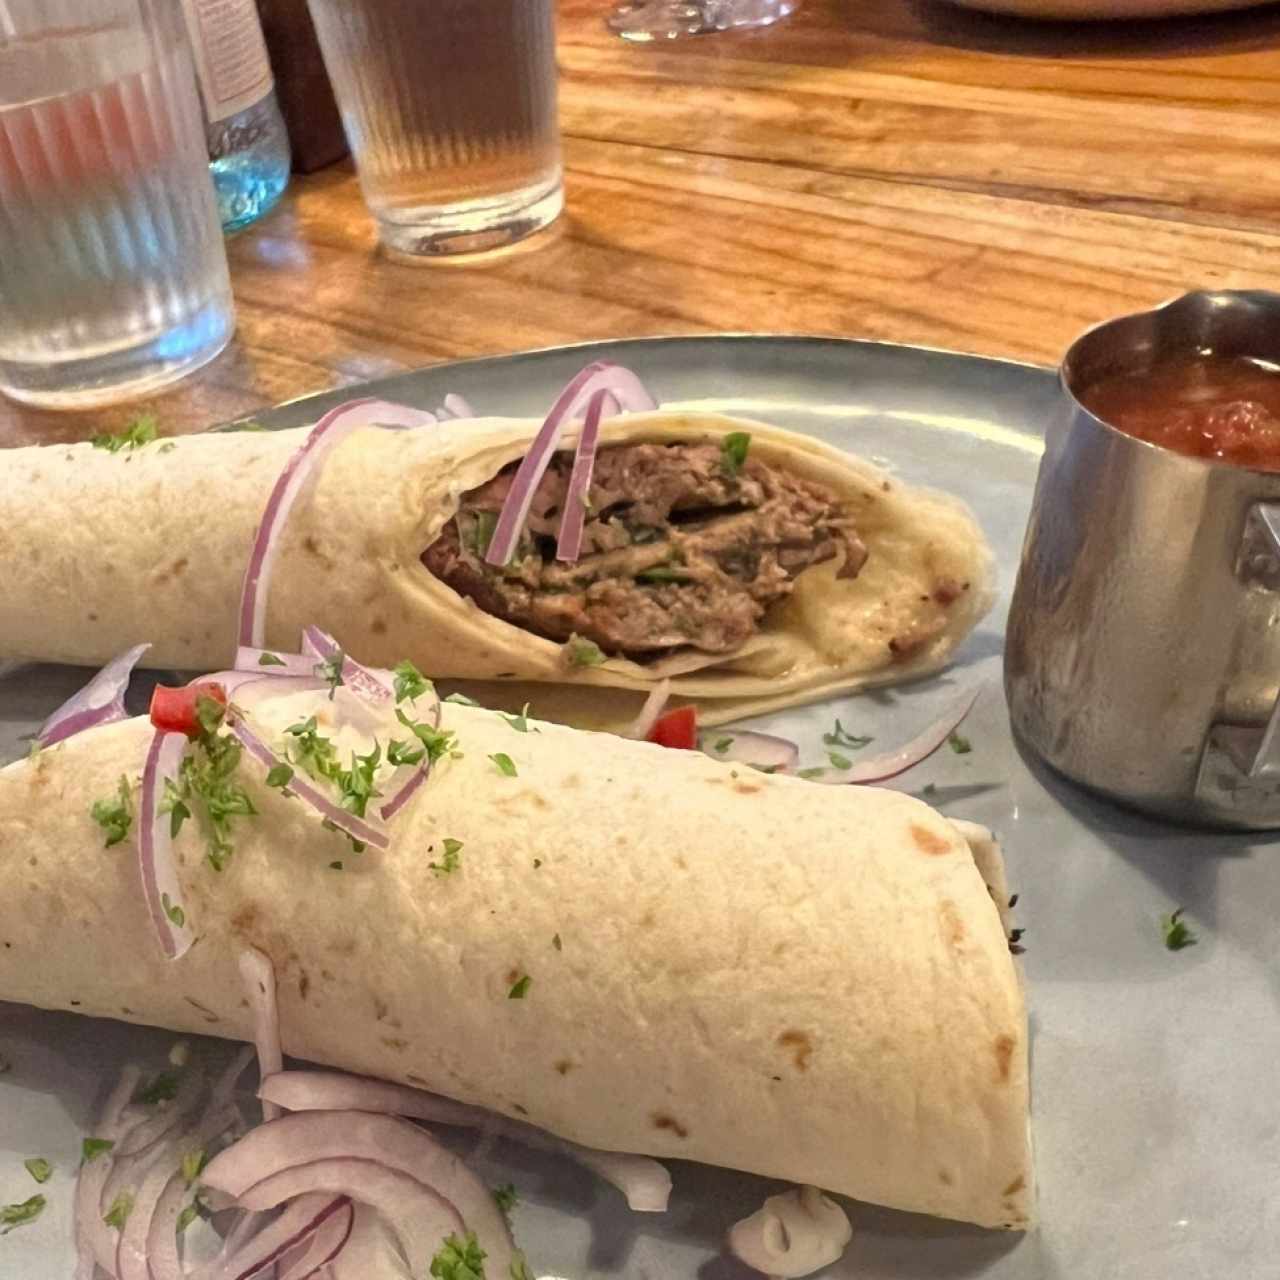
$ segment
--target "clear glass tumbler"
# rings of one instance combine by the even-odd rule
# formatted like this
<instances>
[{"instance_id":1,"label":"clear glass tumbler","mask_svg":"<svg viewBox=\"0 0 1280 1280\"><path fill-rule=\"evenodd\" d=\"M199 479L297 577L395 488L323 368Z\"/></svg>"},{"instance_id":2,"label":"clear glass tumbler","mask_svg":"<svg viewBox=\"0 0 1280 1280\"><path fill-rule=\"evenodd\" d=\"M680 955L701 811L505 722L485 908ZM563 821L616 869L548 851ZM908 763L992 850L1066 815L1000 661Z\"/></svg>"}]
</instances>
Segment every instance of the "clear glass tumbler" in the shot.
<instances>
[{"instance_id":1,"label":"clear glass tumbler","mask_svg":"<svg viewBox=\"0 0 1280 1280\"><path fill-rule=\"evenodd\" d=\"M80 408L145 394L206 363L226 345L234 328L234 314L225 251L207 166L201 114L180 5L173 0L0 0L0 392L22 401L50 408Z\"/></svg>"},{"instance_id":2,"label":"clear glass tumbler","mask_svg":"<svg viewBox=\"0 0 1280 1280\"><path fill-rule=\"evenodd\" d=\"M644 42L768 25L788 16L799 6L800 0L622 0L606 18L607 25L614 33L633 42Z\"/></svg>"},{"instance_id":3,"label":"clear glass tumbler","mask_svg":"<svg viewBox=\"0 0 1280 1280\"><path fill-rule=\"evenodd\" d=\"M308 0L356 164L364 196L377 221L383 245L403 253L423 255L475 252L507 245L551 223L563 208L555 61L554 0Z\"/></svg>"}]
</instances>

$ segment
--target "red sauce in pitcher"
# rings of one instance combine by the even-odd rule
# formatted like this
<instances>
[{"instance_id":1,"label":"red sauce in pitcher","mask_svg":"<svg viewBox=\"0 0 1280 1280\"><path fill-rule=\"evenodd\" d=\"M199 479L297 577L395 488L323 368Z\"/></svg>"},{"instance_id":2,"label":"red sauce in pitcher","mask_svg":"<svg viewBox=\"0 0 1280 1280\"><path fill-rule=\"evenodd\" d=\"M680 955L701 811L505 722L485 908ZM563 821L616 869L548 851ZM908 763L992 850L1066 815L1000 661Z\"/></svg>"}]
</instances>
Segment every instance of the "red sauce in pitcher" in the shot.
<instances>
[{"instance_id":1,"label":"red sauce in pitcher","mask_svg":"<svg viewBox=\"0 0 1280 1280\"><path fill-rule=\"evenodd\" d=\"M1146 370L1104 378L1080 391L1078 398L1092 414L1127 434L1183 454L1264 470L1280 471L1280 367L1242 357L1193 354L1159 362Z\"/></svg>"}]
</instances>

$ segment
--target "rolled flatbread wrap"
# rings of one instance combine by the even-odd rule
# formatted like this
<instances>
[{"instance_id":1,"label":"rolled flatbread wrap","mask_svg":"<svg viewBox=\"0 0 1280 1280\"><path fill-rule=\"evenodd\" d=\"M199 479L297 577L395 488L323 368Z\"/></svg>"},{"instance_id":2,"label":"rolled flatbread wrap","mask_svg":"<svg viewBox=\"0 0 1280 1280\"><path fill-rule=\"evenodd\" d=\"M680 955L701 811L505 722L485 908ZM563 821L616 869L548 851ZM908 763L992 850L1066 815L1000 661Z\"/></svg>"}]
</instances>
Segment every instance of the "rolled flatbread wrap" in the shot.
<instances>
[{"instance_id":1,"label":"rolled flatbread wrap","mask_svg":"<svg viewBox=\"0 0 1280 1280\"><path fill-rule=\"evenodd\" d=\"M153 732L143 718L99 727L0 771L0 999L225 1037L252 1035L236 958L254 946L275 964L284 1050L298 1057L427 1089L528 1121L581 1144L744 1169L904 1209L997 1227L1026 1228L1034 1210L1028 1130L1027 1022L1018 972L1007 941L999 848L983 828L957 826L912 797L865 787L823 787L628 740L533 722L523 734L494 712L446 703L442 726L456 733L461 758L445 757L390 830L390 849L357 854L300 802L266 786L251 761L239 766L258 816L236 822L234 854L220 873L208 866L198 825L188 821L174 844L182 908L197 941L181 959L166 962L145 910L133 834L108 849L90 808L116 794L122 774L134 788ZM456 842L457 869L440 874L445 839Z\"/></svg>"},{"instance_id":2,"label":"rolled flatbread wrap","mask_svg":"<svg viewBox=\"0 0 1280 1280\"><path fill-rule=\"evenodd\" d=\"M487 567L482 554L514 469L538 429L534 421L479 419L404 431L357 431L328 455L284 524L268 600L266 647L296 651L303 625L318 624L364 663L387 666L408 657L430 676L475 681L484 703L525 701L529 682L557 686L557 694L533 699L539 713L598 728L626 722L655 682L670 676L674 698L700 702L706 723L920 675L940 668L991 604L992 553L970 512L955 498L902 485L878 467L803 435L717 415L659 412L624 416L603 424L582 554L576 565L555 561L555 537L573 453L559 453L535 497L527 531L508 567ZM230 666L235 652L242 581L268 495L306 429L186 437L113 453L82 445L16 449L0 455L0 657L100 664L135 643L151 642L144 664L163 669L207 670ZM725 459L725 441L750 436L741 465Z\"/></svg>"}]
</instances>

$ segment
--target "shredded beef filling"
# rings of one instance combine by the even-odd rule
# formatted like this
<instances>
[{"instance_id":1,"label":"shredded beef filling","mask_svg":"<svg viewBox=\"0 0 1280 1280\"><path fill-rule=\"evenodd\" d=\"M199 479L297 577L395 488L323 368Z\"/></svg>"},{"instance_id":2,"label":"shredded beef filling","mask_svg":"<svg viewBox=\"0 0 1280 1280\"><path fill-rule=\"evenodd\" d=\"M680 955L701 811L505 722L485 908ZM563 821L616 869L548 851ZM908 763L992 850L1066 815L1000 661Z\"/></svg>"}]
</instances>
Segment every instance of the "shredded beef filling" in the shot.
<instances>
[{"instance_id":1,"label":"shredded beef filling","mask_svg":"<svg viewBox=\"0 0 1280 1280\"><path fill-rule=\"evenodd\" d=\"M564 641L575 635L592 640L608 653L644 661L685 646L717 655L735 650L754 634L769 607L791 591L795 577L809 566L843 555L840 576L855 577L868 556L849 516L831 492L750 457L735 474L718 446L638 444L601 450L596 460L580 559L573 565L555 560L556 538L573 456L557 453L535 493L526 529L509 565L490 567L483 558L516 469L514 464L462 499L458 512L423 555L426 568L488 613L551 639Z\"/></svg>"}]
</instances>

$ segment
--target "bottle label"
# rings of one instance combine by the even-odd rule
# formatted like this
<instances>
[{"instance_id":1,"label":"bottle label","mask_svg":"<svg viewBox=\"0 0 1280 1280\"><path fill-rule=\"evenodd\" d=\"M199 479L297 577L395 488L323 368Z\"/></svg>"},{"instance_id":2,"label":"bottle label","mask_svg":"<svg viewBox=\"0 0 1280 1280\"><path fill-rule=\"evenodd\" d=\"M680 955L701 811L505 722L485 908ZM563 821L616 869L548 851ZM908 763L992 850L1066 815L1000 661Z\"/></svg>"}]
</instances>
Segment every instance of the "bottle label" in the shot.
<instances>
[{"instance_id":1,"label":"bottle label","mask_svg":"<svg viewBox=\"0 0 1280 1280\"><path fill-rule=\"evenodd\" d=\"M222 121L256 104L273 89L273 81L264 38L255 0L183 0L206 117L212 123Z\"/></svg>"}]
</instances>

